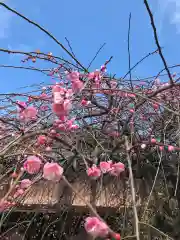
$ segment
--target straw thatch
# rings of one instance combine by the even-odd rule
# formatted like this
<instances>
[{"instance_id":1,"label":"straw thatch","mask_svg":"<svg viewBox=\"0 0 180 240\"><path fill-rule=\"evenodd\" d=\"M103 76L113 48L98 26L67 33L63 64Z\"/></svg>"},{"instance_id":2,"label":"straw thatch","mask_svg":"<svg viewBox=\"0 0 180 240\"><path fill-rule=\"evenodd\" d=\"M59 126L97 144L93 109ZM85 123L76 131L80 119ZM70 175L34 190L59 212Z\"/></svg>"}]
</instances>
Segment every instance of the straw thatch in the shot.
<instances>
[{"instance_id":1,"label":"straw thatch","mask_svg":"<svg viewBox=\"0 0 180 240\"><path fill-rule=\"evenodd\" d=\"M28 192L20 200L20 198L16 200L18 204L17 210L22 210L29 211L27 210L45 211L52 212L64 210L65 208L70 209L74 209L77 211L86 211L87 209L86 203L77 195L70 189L66 186L63 180L58 183L54 183L49 181L41 180L32 185ZM97 182L96 187L96 193L93 197L91 182L87 179L78 178L72 183L73 189L87 202L91 202L92 204L92 199L94 199L93 204L97 209L102 210L109 209L117 211L124 207L124 205L128 207L132 206L131 195L128 188L123 192L123 181L120 179L111 178L106 184L102 181ZM7 193L9 187L8 180L6 178L1 185L0 199ZM138 205L142 201L138 199Z\"/></svg>"}]
</instances>

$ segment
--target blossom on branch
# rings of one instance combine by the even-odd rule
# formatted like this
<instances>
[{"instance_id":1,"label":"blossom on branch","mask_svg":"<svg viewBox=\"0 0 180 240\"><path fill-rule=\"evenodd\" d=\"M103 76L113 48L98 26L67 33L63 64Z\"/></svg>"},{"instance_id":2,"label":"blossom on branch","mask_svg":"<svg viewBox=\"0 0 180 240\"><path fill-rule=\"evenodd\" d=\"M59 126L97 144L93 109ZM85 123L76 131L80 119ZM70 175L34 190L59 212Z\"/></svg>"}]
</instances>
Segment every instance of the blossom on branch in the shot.
<instances>
[{"instance_id":1,"label":"blossom on branch","mask_svg":"<svg viewBox=\"0 0 180 240\"><path fill-rule=\"evenodd\" d=\"M62 167L57 163L51 163L47 162L44 166L43 171L43 178L51 181L56 182L60 181L61 177L62 179L63 171L64 171Z\"/></svg>"},{"instance_id":2,"label":"blossom on branch","mask_svg":"<svg viewBox=\"0 0 180 240\"><path fill-rule=\"evenodd\" d=\"M26 108L20 113L20 119L25 121L27 122L31 120L36 120L38 111L37 110L35 107L31 106L30 106Z\"/></svg>"},{"instance_id":3,"label":"blossom on branch","mask_svg":"<svg viewBox=\"0 0 180 240\"><path fill-rule=\"evenodd\" d=\"M40 135L37 140L38 145L42 145L46 143L47 139L45 135Z\"/></svg>"},{"instance_id":4,"label":"blossom on branch","mask_svg":"<svg viewBox=\"0 0 180 240\"><path fill-rule=\"evenodd\" d=\"M123 163L119 162L117 163L112 164L111 169L109 172L110 175L114 176L118 176L123 172L125 171L125 165Z\"/></svg>"},{"instance_id":5,"label":"blossom on branch","mask_svg":"<svg viewBox=\"0 0 180 240\"><path fill-rule=\"evenodd\" d=\"M25 162L24 163L24 169L30 174L34 174L39 172L42 162L41 161L38 157L34 156L29 156Z\"/></svg>"},{"instance_id":6,"label":"blossom on branch","mask_svg":"<svg viewBox=\"0 0 180 240\"><path fill-rule=\"evenodd\" d=\"M32 182L31 180L27 179L23 179L20 184L20 188L23 189L25 189L31 186Z\"/></svg>"},{"instance_id":7,"label":"blossom on branch","mask_svg":"<svg viewBox=\"0 0 180 240\"><path fill-rule=\"evenodd\" d=\"M103 161L101 162L100 163L100 169L102 173L107 173L111 171L112 169L112 161L107 161L109 162Z\"/></svg>"},{"instance_id":8,"label":"blossom on branch","mask_svg":"<svg viewBox=\"0 0 180 240\"><path fill-rule=\"evenodd\" d=\"M92 167L87 169L87 175L93 179L95 180L99 178L101 175L101 171L94 163Z\"/></svg>"},{"instance_id":9,"label":"blossom on branch","mask_svg":"<svg viewBox=\"0 0 180 240\"><path fill-rule=\"evenodd\" d=\"M84 225L85 229L87 232L87 233L96 238L97 237L105 237L107 236L109 232L109 228L106 223L105 223L96 217L88 217L85 219L85 223Z\"/></svg>"}]
</instances>

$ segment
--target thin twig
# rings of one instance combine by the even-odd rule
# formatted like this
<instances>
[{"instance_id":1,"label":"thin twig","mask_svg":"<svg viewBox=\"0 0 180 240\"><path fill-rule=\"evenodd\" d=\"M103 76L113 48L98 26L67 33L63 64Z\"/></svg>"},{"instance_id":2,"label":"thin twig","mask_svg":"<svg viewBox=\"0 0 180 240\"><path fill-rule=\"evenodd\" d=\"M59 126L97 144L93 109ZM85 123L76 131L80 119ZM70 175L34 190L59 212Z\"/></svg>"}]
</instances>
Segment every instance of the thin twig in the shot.
<instances>
[{"instance_id":1,"label":"thin twig","mask_svg":"<svg viewBox=\"0 0 180 240\"><path fill-rule=\"evenodd\" d=\"M12 184L8 191L5 195L1 200L2 202L6 200L7 200L8 196L10 195L14 188L17 184L17 183L23 174L25 172L21 171L16 179L13 184L13 186Z\"/></svg>"},{"instance_id":2,"label":"thin twig","mask_svg":"<svg viewBox=\"0 0 180 240\"><path fill-rule=\"evenodd\" d=\"M20 66L6 65L0 65L0 68L8 68L21 69L28 70L37 71L42 73L46 75L48 74L46 73L44 72L49 72L52 70L50 69L40 69L32 67L26 67Z\"/></svg>"},{"instance_id":3,"label":"thin twig","mask_svg":"<svg viewBox=\"0 0 180 240\"><path fill-rule=\"evenodd\" d=\"M77 66L72 63L62 58L57 56L51 55L51 58L49 58L49 55L45 53L41 52L39 53L31 51L32 52L28 52L17 50L13 50L2 48L0 48L0 52L5 52L9 54L18 54L25 55L29 57L33 57L32 56L36 58L44 60L49 61L55 64L59 64L57 60L63 61L65 63L74 66L72 67L76 67ZM55 59L57 61L55 61L51 59Z\"/></svg>"},{"instance_id":4,"label":"thin twig","mask_svg":"<svg viewBox=\"0 0 180 240\"><path fill-rule=\"evenodd\" d=\"M176 196L179 183L179 179L180 169L180 152L178 155L178 165L177 174L177 178L175 188L174 196ZM180 129L180 117L178 116L177 115L178 129L179 131ZM180 147L180 135L178 138L178 147ZM178 112L180 112L180 105L178 101L178 110L177 108Z\"/></svg>"},{"instance_id":5,"label":"thin twig","mask_svg":"<svg viewBox=\"0 0 180 240\"><path fill-rule=\"evenodd\" d=\"M131 72L131 59L130 44L130 40L131 26L131 12L129 15L129 19L128 34L128 63L129 69L130 83L132 91L133 91L132 77Z\"/></svg>"},{"instance_id":6,"label":"thin twig","mask_svg":"<svg viewBox=\"0 0 180 240\"><path fill-rule=\"evenodd\" d=\"M106 44L105 42L98 50L93 58L89 64L87 68L88 70L92 64L100 52Z\"/></svg>"},{"instance_id":7,"label":"thin twig","mask_svg":"<svg viewBox=\"0 0 180 240\"><path fill-rule=\"evenodd\" d=\"M144 209L144 211L142 215L142 219L144 219L145 214L147 210L149 203L151 199L152 194L154 190L157 179L159 172L162 160L162 153L160 156L158 153L159 157L159 161L158 166L154 180L150 193Z\"/></svg>"},{"instance_id":8,"label":"thin twig","mask_svg":"<svg viewBox=\"0 0 180 240\"><path fill-rule=\"evenodd\" d=\"M139 223L138 216L136 206L136 199L135 190L133 174L132 169L131 161L129 153L129 149L130 149L127 136L125 136L125 140L126 154L128 164L129 172L130 183L132 198L133 209L134 215L135 225L136 239L139 240L140 240L140 238Z\"/></svg>"},{"instance_id":9,"label":"thin twig","mask_svg":"<svg viewBox=\"0 0 180 240\"><path fill-rule=\"evenodd\" d=\"M77 64L83 68L83 70L87 72L87 69L74 57L72 53L67 50L62 43L61 43L49 32L44 28L38 24L31 20L26 17L20 13L15 10L11 8L5 4L1 2L0 1L0 5L1 5L5 8L14 13L28 22L33 25L40 29L41 31L45 33L51 38L66 52Z\"/></svg>"},{"instance_id":10,"label":"thin twig","mask_svg":"<svg viewBox=\"0 0 180 240\"><path fill-rule=\"evenodd\" d=\"M74 53L71 45L68 39L65 37L65 39L67 42L73 56L76 57Z\"/></svg>"},{"instance_id":11,"label":"thin twig","mask_svg":"<svg viewBox=\"0 0 180 240\"><path fill-rule=\"evenodd\" d=\"M168 68L167 64L162 52L159 42L158 38L155 24L154 20L153 15L150 8L147 0L144 0L144 3L146 7L148 13L151 21L151 23L153 30L155 42L157 46L159 54L161 58L165 68L167 72L168 76L170 80L171 85L172 84L174 83L170 72Z\"/></svg>"},{"instance_id":12,"label":"thin twig","mask_svg":"<svg viewBox=\"0 0 180 240\"><path fill-rule=\"evenodd\" d=\"M152 55L158 52L157 51L157 50L154 51L149 53L141 59L131 68L130 69L122 78L123 79L125 79L130 72L131 71L136 67L147 58ZM139 81L146 80L156 77L154 76L150 77L144 78L143 79L139 79Z\"/></svg>"},{"instance_id":13,"label":"thin twig","mask_svg":"<svg viewBox=\"0 0 180 240\"><path fill-rule=\"evenodd\" d=\"M62 178L65 183L78 197L84 202L91 212L91 213L102 221L105 222L99 215L92 205L83 198L80 193L75 190L71 184L66 178L64 175ZM109 233L112 234L115 232L109 227Z\"/></svg>"},{"instance_id":14,"label":"thin twig","mask_svg":"<svg viewBox=\"0 0 180 240\"><path fill-rule=\"evenodd\" d=\"M143 222L139 222L139 224L147 226L153 229L159 233L161 235L171 240L175 240L174 239L170 237L166 234L153 226L147 223Z\"/></svg>"}]
</instances>

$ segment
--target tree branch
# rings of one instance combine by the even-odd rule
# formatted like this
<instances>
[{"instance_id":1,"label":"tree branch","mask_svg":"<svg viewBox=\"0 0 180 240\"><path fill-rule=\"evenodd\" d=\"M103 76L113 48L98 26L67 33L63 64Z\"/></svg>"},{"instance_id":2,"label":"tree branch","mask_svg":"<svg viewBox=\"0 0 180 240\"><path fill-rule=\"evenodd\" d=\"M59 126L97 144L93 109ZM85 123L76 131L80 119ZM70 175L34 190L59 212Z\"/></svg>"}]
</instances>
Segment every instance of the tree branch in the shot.
<instances>
[{"instance_id":1,"label":"tree branch","mask_svg":"<svg viewBox=\"0 0 180 240\"><path fill-rule=\"evenodd\" d=\"M38 24L31 20L26 17L20 13L15 10L11 8L5 4L1 2L0 1L0 5L1 5L8 10L12 12L25 20L31 24L37 27L38 28L47 35L51 38L66 52L78 65L82 67L84 71L88 72L86 68L74 57L72 53L67 50L62 43L61 43L49 32L44 28Z\"/></svg>"},{"instance_id":2,"label":"tree branch","mask_svg":"<svg viewBox=\"0 0 180 240\"><path fill-rule=\"evenodd\" d=\"M153 15L150 8L147 0L144 0L144 3L145 5L150 18L152 27L153 29L155 42L157 46L159 54L161 58L165 68L167 72L168 76L170 80L170 83L173 84L173 80L169 70L165 59L162 52L159 42L157 34L156 27L154 21Z\"/></svg>"}]
</instances>

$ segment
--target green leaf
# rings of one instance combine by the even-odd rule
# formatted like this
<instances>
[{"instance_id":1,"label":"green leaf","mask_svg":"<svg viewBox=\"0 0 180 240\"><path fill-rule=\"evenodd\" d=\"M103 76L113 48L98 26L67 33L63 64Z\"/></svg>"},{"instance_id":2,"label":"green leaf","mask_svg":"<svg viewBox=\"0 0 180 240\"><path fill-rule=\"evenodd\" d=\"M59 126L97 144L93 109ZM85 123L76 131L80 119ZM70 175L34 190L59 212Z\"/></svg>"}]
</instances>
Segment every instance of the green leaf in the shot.
<instances>
[{"instance_id":1,"label":"green leaf","mask_svg":"<svg viewBox=\"0 0 180 240\"><path fill-rule=\"evenodd\" d=\"M130 108L134 108L134 104L132 103L130 103L129 106Z\"/></svg>"},{"instance_id":2,"label":"green leaf","mask_svg":"<svg viewBox=\"0 0 180 240\"><path fill-rule=\"evenodd\" d=\"M156 140L157 142L161 142L161 138L159 137L157 137Z\"/></svg>"},{"instance_id":3,"label":"green leaf","mask_svg":"<svg viewBox=\"0 0 180 240\"><path fill-rule=\"evenodd\" d=\"M168 146L164 146L164 149L167 150L168 150Z\"/></svg>"}]
</instances>

